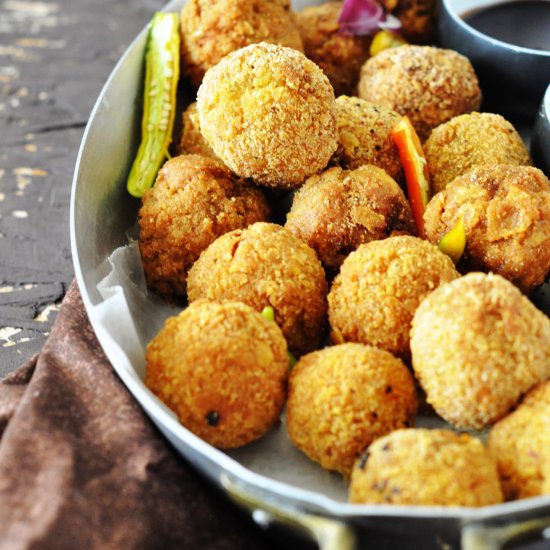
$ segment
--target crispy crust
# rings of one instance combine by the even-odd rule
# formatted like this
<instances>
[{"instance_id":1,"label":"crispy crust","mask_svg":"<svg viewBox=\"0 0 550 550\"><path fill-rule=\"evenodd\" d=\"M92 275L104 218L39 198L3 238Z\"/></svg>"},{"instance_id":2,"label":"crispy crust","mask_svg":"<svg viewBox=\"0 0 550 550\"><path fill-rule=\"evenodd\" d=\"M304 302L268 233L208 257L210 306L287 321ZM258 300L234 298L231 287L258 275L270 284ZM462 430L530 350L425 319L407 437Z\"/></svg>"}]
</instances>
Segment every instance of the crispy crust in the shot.
<instances>
[{"instance_id":1,"label":"crispy crust","mask_svg":"<svg viewBox=\"0 0 550 550\"><path fill-rule=\"evenodd\" d=\"M219 160L210 146L203 136L200 130L200 122L196 102L192 102L184 112L182 116L182 133L180 142L177 146L177 154L195 154L212 158Z\"/></svg>"}]
</instances>

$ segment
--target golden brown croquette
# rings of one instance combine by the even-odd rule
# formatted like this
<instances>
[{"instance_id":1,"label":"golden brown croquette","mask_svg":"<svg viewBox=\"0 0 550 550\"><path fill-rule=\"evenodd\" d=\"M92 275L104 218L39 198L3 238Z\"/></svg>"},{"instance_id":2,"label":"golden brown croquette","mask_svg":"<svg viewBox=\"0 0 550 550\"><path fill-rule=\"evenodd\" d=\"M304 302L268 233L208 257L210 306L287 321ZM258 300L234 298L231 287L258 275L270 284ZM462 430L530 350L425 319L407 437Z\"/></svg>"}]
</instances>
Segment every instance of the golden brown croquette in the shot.
<instances>
[{"instance_id":1,"label":"golden brown croquette","mask_svg":"<svg viewBox=\"0 0 550 550\"><path fill-rule=\"evenodd\" d=\"M201 131L219 158L239 176L253 178L257 183L274 187L292 188L302 184L308 176L323 170L337 146L335 101L332 87L321 69L299 52L290 48L263 43L246 47L229 55L207 73L199 90L197 98Z\"/></svg>"},{"instance_id":2,"label":"golden brown croquette","mask_svg":"<svg viewBox=\"0 0 550 550\"><path fill-rule=\"evenodd\" d=\"M290 9L290 0L188 0L182 8L180 17L181 39L182 74L189 77L195 86L199 86L207 70L217 64L226 55L250 44L262 42L276 43L303 51L303 45L293 14Z\"/></svg>"},{"instance_id":3,"label":"golden brown croquette","mask_svg":"<svg viewBox=\"0 0 550 550\"><path fill-rule=\"evenodd\" d=\"M473 112L455 117L447 122L440 125L433 130L423 147L429 169L430 179L434 193L442 190L449 183L472 167L482 165L506 164L515 165L530 165L531 161L529 153L519 134L509 121L497 114Z\"/></svg>"},{"instance_id":4,"label":"golden brown croquette","mask_svg":"<svg viewBox=\"0 0 550 550\"><path fill-rule=\"evenodd\" d=\"M516 410L495 424L490 432L488 442L489 450L496 459L502 486L506 499L510 500L546 494L550 494L550 380L537 386L527 394Z\"/></svg>"},{"instance_id":5,"label":"golden brown croquette","mask_svg":"<svg viewBox=\"0 0 550 550\"><path fill-rule=\"evenodd\" d=\"M409 357L409 331L414 312L425 296L443 283L453 280L459 276L450 258L426 241L410 236L397 236L361 245L349 255L342 265L340 272L335 279L328 297L331 337L335 343L358 342L379 347L405 359Z\"/></svg>"},{"instance_id":6,"label":"golden brown croquette","mask_svg":"<svg viewBox=\"0 0 550 550\"><path fill-rule=\"evenodd\" d=\"M205 248L220 235L237 228L242 228L256 221L268 219L269 211L267 201L259 190L234 177L220 161L196 155L182 155L167 161L159 172L154 186L144 193L138 219L139 223L139 248L148 286L165 297L185 295L187 271Z\"/></svg>"},{"instance_id":7,"label":"golden brown croquette","mask_svg":"<svg viewBox=\"0 0 550 550\"><path fill-rule=\"evenodd\" d=\"M416 392L413 377L405 365L389 353L375 348L352 343L325 348L302 357L292 371L289 383L289 394L286 413L286 424L289 435L295 446L324 468L349 475L355 461L373 440L395 429L411 425L417 410Z\"/></svg>"},{"instance_id":8,"label":"golden brown croquette","mask_svg":"<svg viewBox=\"0 0 550 550\"><path fill-rule=\"evenodd\" d=\"M550 377L550 320L540 311L512 284L498 275L478 273L472 273L439 287L421 303L414 316L411 332L412 361L415 374L426 394L427 400L441 417L460 428L482 429L500 419L516 404L522 395L538 383Z\"/></svg>"},{"instance_id":9,"label":"golden brown croquette","mask_svg":"<svg viewBox=\"0 0 550 550\"><path fill-rule=\"evenodd\" d=\"M318 6L308 6L296 14L296 20L303 43L305 55L319 66L327 76L333 87L336 96L354 93L359 77L361 67L369 56L369 47L372 40L370 36L340 35L338 21L342 7L342 2L327 2Z\"/></svg>"},{"instance_id":10,"label":"golden brown croquette","mask_svg":"<svg viewBox=\"0 0 550 550\"><path fill-rule=\"evenodd\" d=\"M431 430L418 428L397 430L375 441L362 458L357 461L351 476L349 499L352 503L478 507L500 503L503 499L495 462L485 448L480 440L468 434L458 434L448 430L439 429Z\"/></svg>"},{"instance_id":11,"label":"golden brown croquette","mask_svg":"<svg viewBox=\"0 0 550 550\"><path fill-rule=\"evenodd\" d=\"M202 301L192 304L179 315L168 319L164 326L147 347L147 366L145 383L166 405L176 413L181 423L192 432L216 447L225 448L239 447L260 437L278 421L286 398L286 385L289 369L286 343L278 326L245 304L228 302L220 303Z\"/></svg>"},{"instance_id":12,"label":"golden brown croquette","mask_svg":"<svg viewBox=\"0 0 550 550\"><path fill-rule=\"evenodd\" d=\"M330 168L319 175L310 177L306 182L295 194L285 227L314 249L325 266L337 270L346 257L361 244L390 236L404 234L415 234L416 230L409 204L398 184L383 170L374 166L365 165L353 170L343 170L338 167Z\"/></svg>"},{"instance_id":13,"label":"golden brown croquette","mask_svg":"<svg viewBox=\"0 0 550 550\"><path fill-rule=\"evenodd\" d=\"M177 145L177 154L196 154L213 158L217 158L214 152L208 143L204 138L200 130L200 125L196 102L192 102L187 108L182 115L182 132L180 141Z\"/></svg>"},{"instance_id":14,"label":"golden brown croquette","mask_svg":"<svg viewBox=\"0 0 550 550\"><path fill-rule=\"evenodd\" d=\"M494 271L511 281L524 291L529 292L542 284L550 269L550 180L538 169L527 166L493 165L472 168L449 184L429 202L424 215L426 236L431 242L436 243L462 218L466 234L466 245L462 263L467 270Z\"/></svg>"},{"instance_id":15,"label":"golden brown croquette","mask_svg":"<svg viewBox=\"0 0 550 550\"><path fill-rule=\"evenodd\" d=\"M394 110L400 114L408 116L422 141L427 139L431 130L440 124L458 115L478 110L481 102L481 93L477 77L469 60L455 51L428 46L405 45L398 47L386 49L370 59L363 65L358 88L360 97L371 102Z\"/></svg>"},{"instance_id":16,"label":"golden brown croquette","mask_svg":"<svg viewBox=\"0 0 550 550\"><path fill-rule=\"evenodd\" d=\"M327 285L323 268L314 251L297 237L281 226L265 223L256 223L243 230L233 231L216 240L205 250L189 272L188 283L188 299L192 301L202 298L214 300L227 299L241 301L261 312L267 305L273 308L277 324L281 327L291 351L299 355L317 348L323 337L326 319L326 306Z\"/></svg>"}]
</instances>

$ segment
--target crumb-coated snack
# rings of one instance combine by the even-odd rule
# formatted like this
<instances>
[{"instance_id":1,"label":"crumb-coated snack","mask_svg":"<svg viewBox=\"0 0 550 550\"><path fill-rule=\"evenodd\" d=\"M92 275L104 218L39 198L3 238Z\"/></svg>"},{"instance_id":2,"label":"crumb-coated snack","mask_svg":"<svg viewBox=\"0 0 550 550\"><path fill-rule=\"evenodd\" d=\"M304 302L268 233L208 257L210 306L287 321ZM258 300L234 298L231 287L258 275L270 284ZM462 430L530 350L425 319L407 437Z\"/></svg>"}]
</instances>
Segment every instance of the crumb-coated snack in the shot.
<instances>
[{"instance_id":1,"label":"crumb-coated snack","mask_svg":"<svg viewBox=\"0 0 550 550\"><path fill-rule=\"evenodd\" d=\"M182 114L182 130L180 142L176 146L176 154L195 154L213 158L217 158L211 147L201 134L200 125L196 102L192 102Z\"/></svg>"},{"instance_id":2,"label":"crumb-coated snack","mask_svg":"<svg viewBox=\"0 0 550 550\"><path fill-rule=\"evenodd\" d=\"M394 431L374 442L354 466L351 477L349 499L353 503L478 507L501 503L503 499L495 462L480 440L466 433L458 434L450 430L413 428Z\"/></svg>"},{"instance_id":3,"label":"crumb-coated snack","mask_svg":"<svg viewBox=\"0 0 550 550\"><path fill-rule=\"evenodd\" d=\"M468 114L460 115L440 125L433 130L423 147L429 169L431 185L434 193L441 191L449 183L472 167L482 165L506 164L515 165L532 165L528 149L516 129L510 122L499 114L473 112Z\"/></svg>"},{"instance_id":4,"label":"crumb-coated snack","mask_svg":"<svg viewBox=\"0 0 550 550\"><path fill-rule=\"evenodd\" d=\"M403 362L383 350L359 344L350 343L326 348L303 356L292 371L289 381L289 390L286 414L286 424L288 433L295 446L324 468L349 475L355 461L375 439L396 429L412 425L417 409L417 398L413 376Z\"/></svg>"},{"instance_id":5,"label":"crumb-coated snack","mask_svg":"<svg viewBox=\"0 0 550 550\"><path fill-rule=\"evenodd\" d=\"M176 413L180 422L191 431L214 446L222 448L233 448L241 446L260 437L278 421L286 399L289 368L286 341L277 325L246 305L236 302L219 303L200 301L192 304L179 315L168 319L164 326L147 346L145 383L166 405Z\"/></svg>"},{"instance_id":6,"label":"crumb-coated snack","mask_svg":"<svg viewBox=\"0 0 550 550\"><path fill-rule=\"evenodd\" d=\"M239 176L252 178L259 184L273 187L292 188L302 184L307 177L322 170L327 164L337 145L335 98L332 87L320 68L298 51L272 44L260 43L243 48L227 56L207 73L199 90L197 99L201 131L219 158Z\"/></svg>"},{"instance_id":7,"label":"crumb-coated snack","mask_svg":"<svg viewBox=\"0 0 550 550\"><path fill-rule=\"evenodd\" d=\"M358 90L358 94L361 98L394 110L402 115L407 115L422 141L427 139L431 130L440 124L458 115L479 110L481 102L481 93L477 77L469 60L455 51L428 46L404 45L399 47L386 49L368 60L362 67Z\"/></svg>"},{"instance_id":8,"label":"crumb-coated snack","mask_svg":"<svg viewBox=\"0 0 550 550\"><path fill-rule=\"evenodd\" d=\"M489 450L496 459L504 495L507 500L550 494L550 381L546 381L530 391L516 409L493 426L489 434L488 443Z\"/></svg>"},{"instance_id":9,"label":"crumb-coated snack","mask_svg":"<svg viewBox=\"0 0 550 550\"><path fill-rule=\"evenodd\" d=\"M361 67L369 56L369 49L372 38L368 36L343 35L339 31L340 27L338 21L342 7L342 2L334 1L324 3L318 6L309 6L296 13L296 21L303 43L305 55L319 66L327 76L333 87L336 96L354 93L357 84Z\"/></svg>"},{"instance_id":10,"label":"crumb-coated snack","mask_svg":"<svg viewBox=\"0 0 550 550\"><path fill-rule=\"evenodd\" d=\"M328 268L336 270L348 255L361 244L395 235L417 233L409 204L398 184L382 169L369 165L364 165L354 170L344 170L336 166L309 178L303 186L295 193L285 226L290 231L303 240L316 251L323 264Z\"/></svg>"},{"instance_id":11,"label":"crumb-coated snack","mask_svg":"<svg viewBox=\"0 0 550 550\"><path fill-rule=\"evenodd\" d=\"M392 15L398 18L401 23L400 33L408 42L420 44L425 44L432 41L436 26L438 4L437 0L380 0L380 4Z\"/></svg>"},{"instance_id":12,"label":"crumb-coated snack","mask_svg":"<svg viewBox=\"0 0 550 550\"><path fill-rule=\"evenodd\" d=\"M426 237L435 244L462 218L466 236L465 250L461 263L467 270L492 271L510 280L526 293L542 284L550 270L550 182L540 169L529 166L494 165L474 167L448 184L445 189L434 196L427 206L424 216Z\"/></svg>"},{"instance_id":13,"label":"crumb-coated snack","mask_svg":"<svg viewBox=\"0 0 550 550\"><path fill-rule=\"evenodd\" d=\"M358 342L375 346L388 351L399 357L407 359L409 355L409 331L414 312L426 295L443 283L453 280L459 276L451 259L430 243L419 238L407 235L391 237L361 245L347 257L333 283L328 297L331 337L334 343Z\"/></svg>"},{"instance_id":14,"label":"crumb-coated snack","mask_svg":"<svg viewBox=\"0 0 550 550\"><path fill-rule=\"evenodd\" d=\"M196 155L182 155L167 161L160 170L154 186L144 193L138 219L140 229L138 242L143 266L148 286L165 297L182 296L186 291L187 271L205 248L220 235L232 230L245 227L254 222L268 219L269 207L261 191L234 177L222 163L216 160Z\"/></svg>"},{"instance_id":15,"label":"crumb-coated snack","mask_svg":"<svg viewBox=\"0 0 550 550\"><path fill-rule=\"evenodd\" d=\"M411 332L412 365L417 378L427 396L427 400L441 417L459 428L481 429L499 420L517 403L520 397L540 382L550 378L550 319L540 311L510 282L495 274L471 273L461 278L441 286L425 298L414 315Z\"/></svg>"},{"instance_id":16,"label":"crumb-coated snack","mask_svg":"<svg viewBox=\"0 0 550 550\"><path fill-rule=\"evenodd\" d=\"M355 169L365 164L372 164L383 169L402 186L404 177L398 150L391 136L391 130L400 119L400 115L394 111L385 107L376 105L357 97L340 96L336 100L336 109L338 140L338 146L330 162L343 168Z\"/></svg>"},{"instance_id":17,"label":"crumb-coated snack","mask_svg":"<svg viewBox=\"0 0 550 550\"><path fill-rule=\"evenodd\" d=\"M215 65L227 54L253 43L266 42L279 44L303 51L303 44L295 21L295 17L290 8L290 0L188 0L182 8L180 17L182 74L190 78L193 84L198 87L208 69Z\"/></svg>"},{"instance_id":18,"label":"crumb-coated snack","mask_svg":"<svg viewBox=\"0 0 550 550\"><path fill-rule=\"evenodd\" d=\"M230 232L214 241L201 255L189 272L188 283L188 299L192 301L202 298L214 300L227 299L241 301L260 311L269 306L273 308L276 322L281 328L291 351L299 355L317 349L323 336L326 320L326 306L327 285L324 270L314 251L297 237L279 225L259 222L251 225L247 229Z\"/></svg>"}]
</instances>

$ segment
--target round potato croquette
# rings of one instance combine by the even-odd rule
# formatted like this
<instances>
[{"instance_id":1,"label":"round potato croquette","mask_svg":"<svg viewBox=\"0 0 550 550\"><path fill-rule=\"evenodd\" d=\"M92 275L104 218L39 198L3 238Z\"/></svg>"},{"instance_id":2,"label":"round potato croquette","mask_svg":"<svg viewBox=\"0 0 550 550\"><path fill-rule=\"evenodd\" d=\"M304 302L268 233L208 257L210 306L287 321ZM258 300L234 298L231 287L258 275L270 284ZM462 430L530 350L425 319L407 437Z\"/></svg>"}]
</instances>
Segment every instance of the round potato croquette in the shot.
<instances>
[{"instance_id":1,"label":"round potato croquette","mask_svg":"<svg viewBox=\"0 0 550 550\"><path fill-rule=\"evenodd\" d=\"M455 51L427 46L404 45L399 47L386 49L368 60L362 67L358 90L361 98L394 110L400 114L408 116L422 141L428 137L431 130L440 124L458 115L478 110L481 102L481 93L477 77L469 60Z\"/></svg>"},{"instance_id":2,"label":"round potato croquette","mask_svg":"<svg viewBox=\"0 0 550 550\"><path fill-rule=\"evenodd\" d=\"M510 280L526 293L542 284L550 269L550 181L539 169L527 166L494 165L485 167L475 167L457 178L431 200L426 209L424 216L426 236L431 242L436 243L462 218L466 235L466 245L461 264L469 270L492 271Z\"/></svg>"},{"instance_id":3,"label":"round potato croquette","mask_svg":"<svg viewBox=\"0 0 550 550\"><path fill-rule=\"evenodd\" d=\"M208 69L215 65L228 54L250 44L262 42L276 43L303 51L303 44L288 0L188 0L182 8L180 20L181 36L182 73L190 78L193 84L198 87Z\"/></svg>"},{"instance_id":4,"label":"round potato croquette","mask_svg":"<svg viewBox=\"0 0 550 550\"><path fill-rule=\"evenodd\" d=\"M449 183L472 167L482 165L506 164L515 165L531 165L530 154L520 136L511 123L498 114L473 112L455 117L435 128L423 146L430 173L430 178L434 193L442 190Z\"/></svg>"},{"instance_id":5,"label":"round potato croquette","mask_svg":"<svg viewBox=\"0 0 550 550\"><path fill-rule=\"evenodd\" d=\"M357 342L378 347L405 359L409 359L409 330L416 308L427 295L441 284L453 280L459 276L451 259L427 241L411 236L396 236L362 245L348 256L334 281L328 297L331 336L334 343Z\"/></svg>"},{"instance_id":6,"label":"round potato croquette","mask_svg":"<svg viewBox=\"0 0 550 550\"><path fill-rule=\"evenodd\" d=\"M180 142L177 146L177 154L196 154L212 158L217 158L214 152L208 143L204 138L200 130L200 125L196 102L192 102L184 112L182 116L182 132Z\"/></svg>"},{"instance_id":7,"label":"round potato croquette","mask_svg":"<svg viewBox=\"0 0 550 550\"><path fill-rule=\"evenodd\" d=\"M383 169L402 186L404 179L403 171L398 151L389 133L401 117L393 110L378 106L356 97L341 96L336 99L336 109L338 136L338 147L331 160L331 164L336 164L344 168L356 169L365 164L372 164Z\"/></svg>"},{"instance_id":8,"label":"round potato croquette","mask_svg":"<svg viewBox=\"0 0 550 550\"><path fill-rule=\"evenodd\" d=\"M216 300L227 299L241 301L260 311L269 306L273 308L276 322L282 329L291 351L299 355L311 351L319 346L325 327L327 285L323 268L314 251L302 241L284 228L275 224L256 223L244 230L237 230L220 237L205 250L189 272L188 285L188 299L192 301L202 298Z\"/></svg>"},{"instance_id":9,"label":"round potato croquette","mask_svg":"<svg viewBox=\"0 0 550 550\"><path fill-rule=\"evenodd\" d=\"M336 471L349 476L355 461L375 439L394 430L412 425L417 409L417 399L414 380L409 370L401 361L385 351L359 344L350 343L326 348L303 356L292 371L289 382L289 392L286 414L286 424L289 436L298 449L326 469Z\"/></svg>"},{"instance_id":10,"label":"round potato croquette","mask_svg":"<svg viewBox=\"0 0 550 550\"><path fill-rule=\"evenodd\" d=\"M201 131L219 158L239 176L253 178L257 183L274 187L292 188L301 184L309 176L322 170L327 164L337 146L335 101L332 86L320 68L298 51L280 46L262 43L246 47L229 55L207 73L199 90L197 98Z\"/></svg>"},{"instance_id":11,"label":"round potato croquette","mask_svg":"<svg viewBox=\"0 0 550 550\"><path fill-rule=\"evenodd\" d=\"M269 212L267 201L259 190L235 178L221 162L196 155L182 155L167 161L159 172L154 186L144 193L138 219L140 228L139 239L139 248L148 286L163 296L185 295L187 271L207 246L219 236L234 229L245 227L254 222L267 219Z\"/></svg>"},{"instance_id":12,"label":"round potato croquette","mask_svg":"<svg viewBox=\"0 0 550 550\"><path fill-rule=\"evenodd\" d=\"M295 193L291 209L287 216L286 228L304 241L315 250L326 267L337 270L348 254L364 243L394 235L415 233L415 226L409 204L398 184L383 170L374 166L366 165L354 170L343 170L338 167L330 168L319 175L310 177L302 187Z\"/></svg>"},{"instance_id":13,"label":"round potato croquette","mask_svg":"<svg viewBox=\"0 0 550 550\"><path fill-rule=\"evenodd\" d=\"M427 43L432 41L436 26L438 4L437 0L381 0L380 3L388 12L396 17L400 20L401 24L400 34L405 38L407 42L416 43Z\"/></svg>"},{"instance_id":14,"label":"round potato croquette","mask_svg":"<svg viewBox=\"0 0 550 550\"><path fill-rule=\"evenodd\" d=\"M369 56L371 37L365 36L344 35L340 33L338 20L342 9L342 2L327 2L318 6L309 6L296 14L296 20L303 43L305 55L319 66L327 76L333 87L336 96L353 93L357 84L361 67Z\"/></svg>"},{"instance_id":15,"label":"round potato croquette","mask_svg":"<svg viewBox=\"0 0 550 550\"><path fill-rule=\"evenodd\" d=\"M426 393L427 400L441 417L460 428L482 429L500 419L517 403L521 396L538 383L550 377L550 320L540 311L513 285L498 275L478 273L471 273L437 289L424 300L417 310L412 323L411 338L412 364L418 380Z\"/></svg>"},{"instance_id":16,"label":"round potato croquette","mask_svg":"<svg viewBox=\"0 0 550 550\"><path fill-rule=\"evenodd\" d=\"M503 490L506 499L510 500L546 494L550 494L550 380L530 391L516 410L495 424L489 433L488 446L489 450L496 459Z\"/></svg>"},{"instance_id":17,"label":"round potato croquette","mask_svg":"<svg viewBox=\"0 0 550 550\"><path fill-rule=\"evenodd\" d=\"M352 472L349 495L350 502L357 503L444 506L458 506L477 507L501 503L503 499L495 462L479 439L467 434L459 434L443 429L430 430L418 428L414 429L397 430L375 441L362 458L358 460Z\"/></svg>"},{"instance_id":18,"label":"round potato croquette","mask_svg":"<svg viewBox=\"0 0 550 550\"><path fill-rule=\"evenodd\" d=\"M164 326L147 347L146 359L147 365L145 383L166 405L176 413L181 423L192 432L216 447L234 449L260 437L278 421L286 398L286 387L289 370L286 341L276 325L248 306L235 302L218 303L202 301L192 304L176 317L169 318Z\"/></svg>"}]
</instances>

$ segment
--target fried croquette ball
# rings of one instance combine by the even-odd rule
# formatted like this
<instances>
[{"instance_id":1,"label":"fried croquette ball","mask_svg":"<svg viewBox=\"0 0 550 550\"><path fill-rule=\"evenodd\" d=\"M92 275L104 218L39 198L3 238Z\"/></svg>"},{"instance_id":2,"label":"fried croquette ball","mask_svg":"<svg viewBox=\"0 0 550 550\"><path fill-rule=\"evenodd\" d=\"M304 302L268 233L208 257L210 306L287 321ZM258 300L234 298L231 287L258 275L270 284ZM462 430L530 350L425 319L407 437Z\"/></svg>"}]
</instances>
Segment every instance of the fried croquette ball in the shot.
<instances>
[{"instance_id":1,"label":"fried croquette ball","mask_svg":"<svg viewBox=\"0 0 550 550\"><path fill-rule=\"evenodd\" d=\"M521 396L538 383L550 377L550 319L540 311L512 284L496 274L471 273L461 278L441 286L425 298L414 315L411 332L412 364L418 380L426 393L427 400L441 417L460 428L482 429L500 419L517 403Z\"/></svg>"},{"instance_id":2,"label":"fried croquette ball","mask_svg":"<svg viewBox=\"0 0 550 550\"><path fill-rule=\"evenodd\" d=\"M200 130L200 125L196 102L192 102L184 112L182 116L182 132L180 142L177 146L177 154L195 154L213 158L217 158L214 152L208 143L204 138Z\"/></svg>"},{"instance_id":3,"label":"fried croquette ball","mask_svg":"<svg viewBox=\"0 0 550 550\"><path fill-rule=\"evenodd\" d=\"M455 51L427 46L404 45L399 47L386 49L370 59L363 65L358 88L359 96L364 99L396 111L400 114L408 116L422 141L428 137L431 130L440 124L458 115L478 110L481 102L481 93L477 77L469 60Z\"/></svg>"},{"instance_id":4,"label":"fried croquette ball","mask_svg":"<svg viewBox=\"0 0 550 550\"><path fill-rule=\"evenodd\" d=\"M388 12L396 17L400 20L401 24L400 34L409 42L416 43L429 43L433 38L436 25L438 4L437 0L381 0L380 3Z\"/></svg>"},{"instance_id":5,"label":"fried croquette ball","mask_svg":"<svg viewBox=\"0 0 550 550\"><path fill-rule=\"evenodd\" d=\"M338 167L331 168L318 175L310 177L306 182L295 194L285 227L315 250L325 266L331 269L337 269L348 255L361 244L394 235L407 234L415 234L415 226L409 204L398 184L383 170L374 166L365 165L353 170L343 170Z\"/></svg>"},{"instance_id":6,"label":"fried croquette ball","mask_svg":"<svg viewBox=\"0 0 550 550\"><path fill-rule=\"evenodd\" d=\"M550 494L550 381L546 381L529 392L515 411L511 413L495 424L489 433L488 444L489 450L496 459L504 495L507 500Z\"/></svg>"},{"instance_id":7,"label":"fried croquette ball","mask_svg":"<svg viewBox=\"0 0 550 550\"><path fill-rule=\"evenodd\" d=\"M466 243L462 264L469 270L492 271L510 280L526 293L542 284L550 269L550 180L538 169L528 166L495 165L474 167L448 185L429 202L424 215L426 236L431 242L436 243L462 218L466 235Z\"/></svg>"},{"instance_id":8,"label":"fried croquette ball","mask_svg":"<svg viewBox=\"0 0 550 550\"><path fill-rule=\"evenodd\" d=\"M167 161L159 172L154 186L144 193L138 219L140 229L139 236L139 249L148 286L165 297L185 295L188 270L204 249L220 235L237 228L242 228L257 221L267 219L269 212L267 201L259 190L234 177L220 161L196 155L182 155Z\"/></svg>"},{"instance_id":9,"label":"fried croquette ball","mask_svg":"<svg viewBox=\"0 0 550 550\"><path fill-rule=\"evenodd\" d=\"M431 133L423 147L430 173L430 178L434 193L441 191L449 183L472 167L480 165L508 164L513 165L531 165L530 154L520 136L511 123L498 114L473 112L455 117L435 128Z\"/></svg>"},{"instance_id":10,"label":"fried croquette ball","mask_svg":"<svg viewBox=\"0 0 550 550\"><path fill-rule=\"evenodd\" d=\"M378 347L405 359L409 358L409 330L416 308L427 295L441 284L453 280L459 276L451 259L428 242L412 236L397 236L361 245L343 261L340 272L335 279L328 297L331 338L335 343L358 342Z\"/></svg>"},{"instance_id":11,"label":"fried croquette ball","mask_svg":"<svg viewBox=\"0 0 550 550\"><path fill-rule=\"evenodd\" d=\"M201 131L219 158L238 175L252 178L259 184L275 187L291 188L302 184L307 177L322 170L327 164L337 145L335 100L332 88L323 71L297 50L263 43L249 46L229 55L207 73L199 90L197 98Z\"/></svg>"},{"instance_id":12,"label":"fried croquette ball","mask_svg":"<svg viewBox=\"0 0 550 550\"><path fill-rule=\"evenodd\" d=\"M192 301L202 298L214 300L227 299L241 301L260 311L269 306L273 308L276 322L281 328L291 351L299 355L311 351L319 346L325 327L327 285L323 268L314 251L302 241L284 228L275 224L256 223L244 230L237 230L220 237L205 250L189 272L188 285L188 299Z\"/></svg>"},{"instance_id":13,"label":"fried croquette ball","mask_svg":"<svg viewBox=\"0 0 550 550\"><path fill-rule=\"evenodd\" d=\"M391 130L400 119L400 115L390 109L376 105L356 97L341 96L336 99L336 110L338 137L338 147L331 160L331 164L335 164L345 168L355 169L366 164L372 164L383 169L401 185L404 180L403 171L398 151L390 134Z\"/></svg>"},{"instance_id":14,"label":"fried croquette ball","mask_svg":"<svg viewBox=\"0 0 550 550\"><path fill-rule=\"evenodd\" d=\"M468 434L458 434L450 430L438 429L431 430L418 428L397 430L375 441L357 462L352 472L348 499L353 503L477 507L501 503L503 499L495 462L485 448L480 440Z\"/></svg>"},{"instance_id":15,"label":"fried croquette ball","mask_svg":"<svg viewBox=\"0 0 550 550\"><path fill-rule=\"evenodd\" d=\"M296 14L296 20L303 43L305 55L319 66L327 76L333 87L336 96L353 93L357 84L361 67L369 56L371 37L365 36L344 35L339 33L339 25L338 21L342 7L342 2L329 2L316 6L309 6Z\"/></svg>"},{"instance_id":16,"label":"fried croquette ball","mask_svg":"<svg viewBox=\"0 0 550 550\"><path fill-rule=\"evenodd\" d=\"M286 422L288 433L295 446L326 469L337 471L348 476L356 459L377 438L393 430L411 425L417 410L417 401L414 380L409 370L401 361L385 351L359 344L350 343L322 349L302 357L292 371L289 382L289 394L286 412Z\"/></svg>"},{"instance_id":17,"label":"fried croquette ball","mask_svg":"<svg viewBox=\"0 0 550 550\"><path fill-rule=\"evenodd\" d=\"M182 8L180 17L181 39L182 74L189 77L195 86L199 86L207 70L215 65L228 54L248 45L261 42L274 43L303 51L303 45L296 23L294 14L290 11L290 0L188 0Z\"/></svg>"},{"instance_id":18,"label":"fried croquette ball","mask_svg":"<svg viewBox=\"0 0 550 550\"><path fill-rule=\"evenodd\" d=\"M248 306L235 302L217 303L202 301L192 304L176 317L169 318L164 326L147 347L146 359L147 365L145 383L166 405L176 413L181 423L192 432L214 446L222 448L235 448L257 439L278 421L286 398L286 387L289 369L286 341L277 325Z\"/></svg>"}]
</instances>

